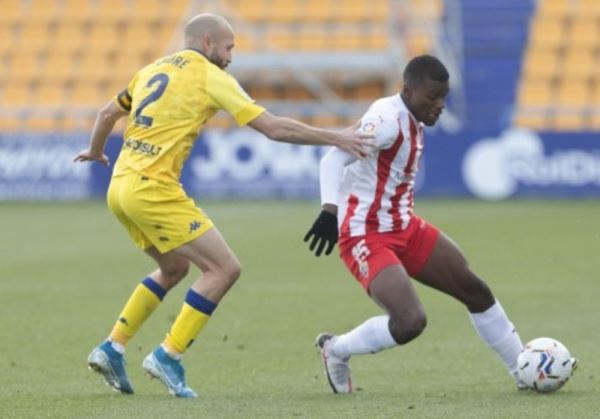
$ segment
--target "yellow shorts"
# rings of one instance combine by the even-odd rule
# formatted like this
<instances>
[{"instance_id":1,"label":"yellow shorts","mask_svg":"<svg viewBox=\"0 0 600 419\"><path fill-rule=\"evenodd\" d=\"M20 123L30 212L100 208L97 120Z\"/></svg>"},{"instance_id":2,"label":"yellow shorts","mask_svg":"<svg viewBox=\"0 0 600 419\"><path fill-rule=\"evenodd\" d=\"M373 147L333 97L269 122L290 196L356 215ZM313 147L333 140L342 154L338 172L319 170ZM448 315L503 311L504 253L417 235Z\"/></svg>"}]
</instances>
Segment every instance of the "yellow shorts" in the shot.
<instances>
[{"instance_id":1,"label":"yellow shorts","mask_svg":"<svg viewBox=\"0 0 600 419\"><path fill-rule=\"evenodd\" d=\"M107 199L110 210L125 227L136 245L144 250L154 246L162 253L172 250L200 236L213 227L213 223L203 211L195 205L194 200L188 197L179 183L169 183L157 181L137 174L132 173L123 176L113 177L108 190Z\"/></svg>"}]
</instances>

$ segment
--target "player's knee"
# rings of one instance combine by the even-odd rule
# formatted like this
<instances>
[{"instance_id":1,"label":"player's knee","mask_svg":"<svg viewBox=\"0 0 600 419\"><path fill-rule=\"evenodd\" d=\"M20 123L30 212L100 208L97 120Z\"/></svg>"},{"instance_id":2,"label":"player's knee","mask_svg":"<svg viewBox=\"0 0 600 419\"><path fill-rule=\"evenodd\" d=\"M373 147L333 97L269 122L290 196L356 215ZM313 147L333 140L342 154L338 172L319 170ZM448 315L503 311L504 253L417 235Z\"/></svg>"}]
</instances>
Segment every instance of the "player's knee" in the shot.
<instances>
[{"instance_id":1,"label":"player's knee","mask_svg":"<svg viewBox=\"0 0 600 419\"><path fill-rule=\"evenodd\" d=\"M405 344L417 338L424 330L427 324L427 318L425 314L421 312L413 315L408 319L396 320L392 318L390 320L389 326L393 339L399 344Z\"/></svg>"},{"instance_id":2,"label":"player's knee","mask_svg":"<svg viewBox=\"0 0 600 419\"><path fill-rule=\"evenodd\" d=\"M465 292L465 299L464 303L471 312L481 312L486 310L495 303L495 299L491 290L486 282L473 275L473 277L468 288L464 290Z\"/></svg>"},{"instance_id":3,"label":"player's knee","mask_svg":"<svg viewBox=\"0 0 600 419\"><path fill-rule=\"evenodd\" d=\"M228 282L233 283L240 277L241 273L241 264L236 258L232 258L228 263L224 269L224 274Z\"/></svg>"}]
</instances>

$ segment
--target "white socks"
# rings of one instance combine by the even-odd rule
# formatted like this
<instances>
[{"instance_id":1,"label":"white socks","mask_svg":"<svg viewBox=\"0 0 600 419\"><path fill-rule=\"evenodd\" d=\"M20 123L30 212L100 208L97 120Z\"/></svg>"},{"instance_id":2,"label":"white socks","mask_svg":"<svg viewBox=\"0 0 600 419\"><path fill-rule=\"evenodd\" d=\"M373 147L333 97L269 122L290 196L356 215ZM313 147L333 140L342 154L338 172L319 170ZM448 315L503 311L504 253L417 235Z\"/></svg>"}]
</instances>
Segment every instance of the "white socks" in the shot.
<instances>
[{"instance_id":1,"label":"white socks","mask_svg":"<svg viewBox=\"0 0 600 419\"><path fill-rule=\"evenodd\" d=\"M125 346L122 344L121 343L109 340L110 343L113 348L114 349L119 353L122 355L125 353Z\"/></svg>"},{"instance_id":2,"label":"white socks","mask_svg":"<svg viewBox=\"0 0 600 419\"><path fill-rule=\"evenodd\" d=\"M475 328L482 339L500 356L511 373L517 372L517 358L523 347L521 340L513 325L508 318L498 300L494 305L484 312L480 313L469 313L470 317Z\"/></svg>"},{"instance_id":3,"label":"white socks","mask_svg":"<svg viewBox=\"0 0 600 419\"><path fill-rule=\"evenodd\" d=\"M520 337L498 301L494 305L484 312L480 313L469 313L472 323L480 336L501 358L511 373L515 372L517 368L517 358L523 347ZM388 328L389 318L388 314L383 316L372 317L346 334L335 336L329 344L329 349L333 355L344 359L356 354L362 354L375 353L398 345L393 338Z\"/></svg>"},{"instance_id":4,"label":"white socks","mask_svg":"<svg viewBox=\"0 0 600 419\"><path fill-rule=\"evenodd\" d=\"M329 345L329 349L333 355L342 358L347 358L351 355L359 354L376 353L382 350L393 347L398 345L393 338L389 330L389 315L383 315L375 317L369 319L349 332L345 334L334 337Z\"/></svg>"}]
</instances>

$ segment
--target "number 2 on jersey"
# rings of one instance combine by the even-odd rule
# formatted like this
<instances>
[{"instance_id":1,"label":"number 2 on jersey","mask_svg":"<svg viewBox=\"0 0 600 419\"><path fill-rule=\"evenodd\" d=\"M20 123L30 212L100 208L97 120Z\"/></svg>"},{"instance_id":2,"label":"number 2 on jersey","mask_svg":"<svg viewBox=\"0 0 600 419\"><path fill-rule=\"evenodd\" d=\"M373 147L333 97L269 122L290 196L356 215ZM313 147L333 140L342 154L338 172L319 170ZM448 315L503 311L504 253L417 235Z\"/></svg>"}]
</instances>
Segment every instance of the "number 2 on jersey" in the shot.
<instances>
[{"instance_id":1,"label":"number 2 on jersey","mask_svg":"<svg viewBox=\"0 0 600 419\"><path fill-rule=\"evenodd\" d=\"M153 118L142 114L145 107L159 99L163 94L169 82L168 74L160 73L155 75L147 82L146 87L152 87L153 85L158 83L158 87L142 100L135 113L135 123L142 126L151 127L153 123Z\"/></svg>"}]
</instances>

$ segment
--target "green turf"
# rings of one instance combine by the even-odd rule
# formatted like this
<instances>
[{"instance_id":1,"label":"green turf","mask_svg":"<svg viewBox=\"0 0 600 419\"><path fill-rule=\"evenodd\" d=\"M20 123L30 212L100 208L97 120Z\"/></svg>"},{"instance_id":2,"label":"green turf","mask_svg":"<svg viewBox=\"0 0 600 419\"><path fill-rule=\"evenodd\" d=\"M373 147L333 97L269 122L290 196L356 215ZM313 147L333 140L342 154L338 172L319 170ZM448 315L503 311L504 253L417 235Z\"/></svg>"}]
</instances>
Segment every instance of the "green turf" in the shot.
<instances>
[{"instance_id":1,"label":"green turf","mask_svg":"<svg viewBox=\"0 0 600 419\"><path fill-rule=\"evenodd\" d=\"M223 301L209 324L185 358L189 384L201 394L198 400L177 400L168 395L161 385L144 377L140 365L144 355L160 341L179 308L190 278L173 291L128 347L129 372L137 394L127 397L111 392L84 364L89 351L105 337L132 288L153 268L151 261L133 246L102 202L66 204L0 204L0 417L108 418L193 417L222 418L596 418L600 416L600 392L598 282L600 239L600 201L564 202L560 201L488 203L431 200L418 202L417 211L452 236L463 248L476 272L487 280L525 339L548 335L562 340L581 361L581 368L563 390L550 396L518 392L496 357L480 342L461 305L422 286L417 287L428 313L429 324L424 334L409 345L372 356L355 357L352 362L356 393L349 396L330 395L312 339L321 331L341 332L380 312L348 274L337 257L315 259L300 241L318 210L317 203L243 202L206 203L205 207L240 258L244 269L240 281Z\"/></svg>"}]
</instances>

